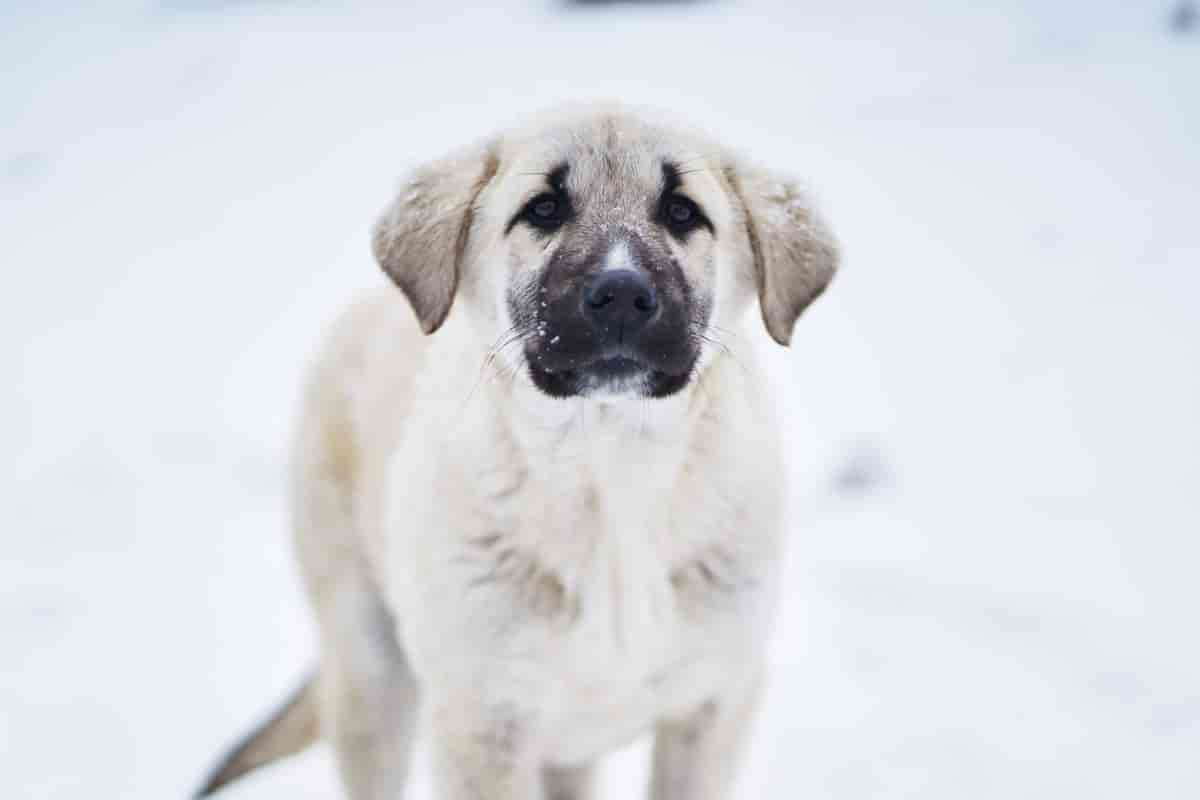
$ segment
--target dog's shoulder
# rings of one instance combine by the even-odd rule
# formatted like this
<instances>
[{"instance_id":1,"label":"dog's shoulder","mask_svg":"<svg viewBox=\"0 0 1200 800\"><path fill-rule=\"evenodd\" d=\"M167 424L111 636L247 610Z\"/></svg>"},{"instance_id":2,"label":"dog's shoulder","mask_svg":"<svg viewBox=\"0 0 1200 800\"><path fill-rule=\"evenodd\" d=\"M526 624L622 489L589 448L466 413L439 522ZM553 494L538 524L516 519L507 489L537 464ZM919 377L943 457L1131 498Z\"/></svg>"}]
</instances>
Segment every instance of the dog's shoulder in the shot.
<instances>
[{"instance_id":1,"label":"dog's shoulder","mask_svg":"<svg viewBox=\"0 0 1200 800\"><path fill-rule=\"evenodd\" d=\"M428 344L412 314L392 290L369 293L353 301L329 327L307 376L297 425L294 457L300 470L311 470L317 466L353 493L357 484L393 446L410 411L414 385L427 357Z\"/></svg>"}]
</instances>

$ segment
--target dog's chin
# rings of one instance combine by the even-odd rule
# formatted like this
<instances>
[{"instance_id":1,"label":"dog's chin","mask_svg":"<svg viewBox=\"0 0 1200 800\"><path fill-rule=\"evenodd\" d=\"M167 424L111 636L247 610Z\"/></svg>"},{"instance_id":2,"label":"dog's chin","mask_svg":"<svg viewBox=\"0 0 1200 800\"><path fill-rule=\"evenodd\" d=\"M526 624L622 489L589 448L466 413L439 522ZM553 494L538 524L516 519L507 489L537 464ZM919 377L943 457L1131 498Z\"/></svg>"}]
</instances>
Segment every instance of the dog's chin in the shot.
<instances>
[{"instance_id":1,"label":"dog's chin","mask_svg":"<svg viewBox=\"0 0 1200 800\"><path fill-rule=\"evenodd\" d=\"M681 372L669 372L655 367L635 357L617 355L597 358L568 368L555 369L544 366L537 357L527 357L528 371L533 384L546 395L558 398L583 397L636 397L663 398L677 393L689 383L694 366L694 360Z\"/></svg>"}]
</instances>

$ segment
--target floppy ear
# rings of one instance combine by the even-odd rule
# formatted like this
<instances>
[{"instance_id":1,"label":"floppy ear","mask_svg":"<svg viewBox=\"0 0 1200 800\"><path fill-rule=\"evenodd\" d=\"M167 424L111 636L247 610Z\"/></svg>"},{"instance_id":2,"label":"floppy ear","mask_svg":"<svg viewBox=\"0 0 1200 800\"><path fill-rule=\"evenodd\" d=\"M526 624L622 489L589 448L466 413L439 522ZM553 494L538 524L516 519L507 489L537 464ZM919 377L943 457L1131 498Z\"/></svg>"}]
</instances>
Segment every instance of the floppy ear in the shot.
<instances>
[{"instance_id":1,"label":"floppy ear","mask_svg":"<svg viewBox=\"0 0 1200 800\"><path fill-rule=\"evenodd\" d=\"M375 225L373 232L374 255L382 268L405 294L424 332L429 335L439 328L449 313L457 287L474 214L473 206L479 193L497 172L497 158L490 147L476 147L417 169L401 186L396 197Z\"/></svg>"},{"instance_id":2,"label":"floppy ear","mask_svg":"<svg viewBox=\"0 0 1200 800\"><path fill-rule=\"evenodd\" d=\"M825 290L837 269L838 249L832 233L816 212L808 198L796 183L758 170L729 167L726 175L741 205L751 253L763 322L772 338L781 345L789 345L795 321L802 311Z\"/></svg>"}]
</instances>

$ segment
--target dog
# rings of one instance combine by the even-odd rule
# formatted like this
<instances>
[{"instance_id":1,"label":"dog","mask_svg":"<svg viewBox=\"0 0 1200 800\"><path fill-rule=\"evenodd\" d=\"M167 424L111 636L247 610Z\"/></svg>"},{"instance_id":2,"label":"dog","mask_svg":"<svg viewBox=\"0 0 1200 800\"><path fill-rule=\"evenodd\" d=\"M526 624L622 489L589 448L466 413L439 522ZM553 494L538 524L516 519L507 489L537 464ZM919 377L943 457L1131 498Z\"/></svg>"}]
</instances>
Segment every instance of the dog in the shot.
<instances>
[{"instance_id":1,"label":"dog","mask_svg":"<svg viewBox=\"0 0 1200 800\"><path fill-rule=\"evenodd\" d=\"M789 344L797 318L827 287L839 261L835 240L798 183L750 165L715 143L655 112L623 107L582 107L548 113L414 171L373 229L374 256L396 289L361 300L336 324L306 386L294 449L293 510L296 549L319 632L320 666L297 693L221 761L196 796L208 796L245 773L325 739L332 745L345 792L354 800L395 800L403 795L415 733L427 737L437 800L587 800L597 757L652 730L652 800L717 800L728 796L760 684L765 643L776 599L785 491L776 418L752 339Z\"/></svg>"}]
</instances>

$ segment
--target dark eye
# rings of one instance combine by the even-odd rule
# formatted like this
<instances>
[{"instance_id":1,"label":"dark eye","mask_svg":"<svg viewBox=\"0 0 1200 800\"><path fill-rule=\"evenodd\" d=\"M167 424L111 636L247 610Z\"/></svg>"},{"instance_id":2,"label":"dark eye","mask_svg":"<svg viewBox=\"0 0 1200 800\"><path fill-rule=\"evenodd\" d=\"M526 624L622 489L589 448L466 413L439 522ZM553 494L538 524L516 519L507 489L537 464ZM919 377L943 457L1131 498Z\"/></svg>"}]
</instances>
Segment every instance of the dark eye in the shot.
<instances>
[{"instance_id":1,"label":"dark eye","mask_svg":"<svg viewBox=\"0 0 1200 800\"><path fill-rule=\"evenodd\" d=\"M689 223L695 214L691 204L680 199L676 199L671 202L669 209L669 215L672 223L680 225Z\"/></svg>"},{"instance_id":2,"label":"dark eye","mask_svg":"<svg viewBox=\"0 0 1200 800\"><path fill-rule=\"evenodd\" d=\"M681 236L702 225L707 225L706 221L698 206L690 199L681 195L674 195L667 198L663 212L663 218L666 225L676 234Z\"/></svg>"},{"instance_id":3,"label":"dark eye","mask_svg":"<svg viewBox=\"0 0 1200 800\"><path fill-rule=\"evenodd\" d=\"M565 203L559 198L553 195L545 194L533 198L526 206L522 215L527 222L536 227L548 230L559 227L564 221L565 215Z\"/></svg>"}]
</instances>

